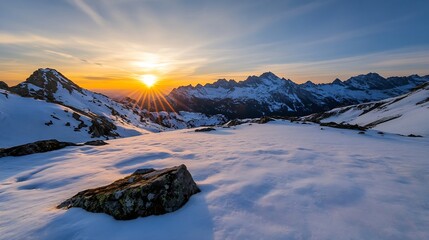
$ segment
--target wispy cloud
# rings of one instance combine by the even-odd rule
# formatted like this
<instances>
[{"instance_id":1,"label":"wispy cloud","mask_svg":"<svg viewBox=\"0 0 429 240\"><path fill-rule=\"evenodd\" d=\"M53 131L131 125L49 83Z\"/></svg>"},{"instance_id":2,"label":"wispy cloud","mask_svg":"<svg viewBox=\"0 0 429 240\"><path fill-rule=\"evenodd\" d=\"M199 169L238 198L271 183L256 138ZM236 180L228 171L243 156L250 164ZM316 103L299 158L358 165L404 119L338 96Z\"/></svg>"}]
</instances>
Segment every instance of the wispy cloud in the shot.
<instances>
[{"instance_id":1,"label":"wispy cloud","mask_svg":"<svg viewBox=\"0 0 429 240\"><path fill-rule=\"evenodd\" d=\"M211 81L224 77L242 79L249 75L257 75L268 70L296 81L314 80L319 82L330 81L336 77L344 78L355 74L376 71L390 75L394 74L423 73L428 69L429 56L428 33L422 30L428 15L423 10L429 4L421 2L400 6L382 4L367 0L356 3L338 0L316 1L273 0L266 1L224 0L65 0L49 4L39 3L48 1L28 1L23 8L21 1L7 1L0 3L0 60L0 78L8 80L17 78L7 73L21 71L23 76L39 67L47 66L54 67L83 81L92 81L85 76L101 77L109 76L115 79L125 79L123 85L142 74L155 74L173 86ZM365 9L365 18L361 15Z\"/></svg>"},{"instance_id":2,"label":"wispy cloud","mask_svg":"<svg viewBox=\"0 0 429 240\"><path fill-rule=\"evenodd\" d=\"M104 25L104 20L91 6L87 4L85 0L73 0L73 3L83 12L88 16L96 23L99 25Z\"/></svg>"},{"instance_id":3,"label":"wispy cloud","mask_svg":"<svg viewBox=\"0 0 429 240\"><path fill-rule=\"evenodd\" d=\"M429 74L429 48L405 48L401 49L354 56L320 61L307 61L285 64L276 64L260 66L256 69L263 71L269 69L283 76L291 78L296 81L303 82L307 80L311 80L315 82L324 82L331 81L337 77L344 79L357 74L372 72L377 72L386 76L397 75L421 74L424 75Z\"/></svg>"},{"instance_id":4,"label":"wispy cloud","mask_svg":"<svg viewBox=\"0 0 429 240\"><path fill-rule=\"evenodd\" d=\"M0 44L14 44L18 45L27 44L31 44L36 45L34 44L53 45L57 45L62 44L62 41L58 40L33 34L25 34L5 33L1 33L0 31Z\"/></svg>"}]
</instances>

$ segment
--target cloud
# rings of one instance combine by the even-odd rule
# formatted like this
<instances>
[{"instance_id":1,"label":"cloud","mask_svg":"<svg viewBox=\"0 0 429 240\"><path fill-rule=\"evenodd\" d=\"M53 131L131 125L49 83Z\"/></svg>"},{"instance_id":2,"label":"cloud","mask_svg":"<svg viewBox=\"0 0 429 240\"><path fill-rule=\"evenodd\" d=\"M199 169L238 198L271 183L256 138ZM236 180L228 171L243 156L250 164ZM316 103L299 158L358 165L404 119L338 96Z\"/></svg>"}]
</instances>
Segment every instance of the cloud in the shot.
<instances>
[{"instance_id":1,"label":"cloud","mask_svg":"<svg viewBox=\"0 0 429 240\"><path fill-rule=\"evenodd\" d=\"M84 1L86 0L73 0L73 3L83 12L88 16L96 23L101 26L104 25L104 19L92 8Z\"/></svg>"},{"instance_id":2,"label":"cloud","mask_svg":"<svg viewBox=\"0 0 429 240\"><path fill-rule=\"evenodd\" d=\"M401 75L420 74L424 75L429 73L429 48L404 48L395 50L379 52L342 58L338 58L319 61L304 61L295 63L279 64L272 64L260 66L256 69L260 71L265 71L270 70L296 81L303 82L307 80L311 80L317 82L324 82L331 81L337 77L346 78L355 75L370 72L377 72L386 76L397 75Z\"/></svg>"},{"instance_id":3,"label":"cloud","mask_svg":"<svg viewBox=\"0 0 429 240\"><path fill-rule=\"evenodd\" d=\"M62 44L62 41L37 35L31 34L20 34L4 33L0 33L0 44L18 44L16 45L25 44L33 44L54 45L58 45Z\"/></svg>"},{"instance_id":4,"label":"cloud","mask_svg":"<svg viewBox=\"0 0 429 240\"><path fill-rule=\"evenodd\" d=\"M117 77L101 76L82 76L82 78L90 80L99 81L113 80L117 80L118 79Z\"/></svg>"}]
</instances>

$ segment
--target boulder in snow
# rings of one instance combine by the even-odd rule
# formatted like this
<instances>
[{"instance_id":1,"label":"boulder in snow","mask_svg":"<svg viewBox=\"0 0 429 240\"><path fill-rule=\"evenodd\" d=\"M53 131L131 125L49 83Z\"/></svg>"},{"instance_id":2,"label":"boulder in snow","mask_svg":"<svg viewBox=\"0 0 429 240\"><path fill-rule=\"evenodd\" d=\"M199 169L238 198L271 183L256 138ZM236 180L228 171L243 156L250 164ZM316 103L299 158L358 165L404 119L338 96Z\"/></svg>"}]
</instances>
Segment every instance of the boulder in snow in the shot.
<instances>
[{"instance_id":1,"label":"boulder in snow","mask_svg":"<svg viewBox=\"0 0 429 240\"><path fill-rule=\"evenodd\" d=\"M84 143L84 145L99 146L105 145L109 144L102 140L91 140L93 141L88 141Z\"/></svg>"},{"instance_id":2,"label":"boulder in snow","mask_svg":"<svg viewBox=\"0 0 429 240\"><path fill-rule=\"evenodd\" d=\"M205 132L214 131L217 129L210 127L206 127L204 128L200 128L195 130L195 132Z\"/></svg>"},{"instance_id":3,"label":"boulder in snow","mask_svg":"<svg viewBox=\"0 0 429 240\"><path fill-rule=\"evenodd\" d=\"M59 205L58 208L63 208L80 207L91 212L101 212L106 213L119 220L125 220L152 215L159 215L175 211L184 205L192 195L200 191L186 167L184 164L178 166L159 170L151 169L139 169L129 176L102 187L82 191Z\"/></svg>"},{"instance_id":4,"label":"boulder in snow","mask_svg":"<svg viewBox=\"0 0 429 240\"><path fill-rule=\"evenodd\" d=\"M51 151L56 150L63 148L67 146L76 146L78 145L73 143L67 142L61 142L57 140L53 139L49 140L46 140L38 141L17 146L9 148L0 149L0 157L13 156L20 156L27 155L35 153L39 153Z\"/></svg>"},{"instance_id":5,"label":"boulder in snow","mask_svg":"<svg viewBox=\"0 0 429 240\"><path fill-rule=\"evenodd\" d=\"M274 121L274 119L270 117L264 116L260 118L257 122L257 123L262 124L264 124L271 121Z\"/></svg>"}]
</instances>

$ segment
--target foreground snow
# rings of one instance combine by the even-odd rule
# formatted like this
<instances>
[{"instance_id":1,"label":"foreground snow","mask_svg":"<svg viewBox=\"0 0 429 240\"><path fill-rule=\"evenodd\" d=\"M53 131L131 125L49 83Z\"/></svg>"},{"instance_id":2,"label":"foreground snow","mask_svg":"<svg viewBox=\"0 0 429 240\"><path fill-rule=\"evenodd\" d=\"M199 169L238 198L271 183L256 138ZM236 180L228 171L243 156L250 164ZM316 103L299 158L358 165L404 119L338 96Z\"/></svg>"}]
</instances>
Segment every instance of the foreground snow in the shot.
<instances>
[{"instance_id":1,"label":"foreground snow","mask_svg":"<svg viewBox=\"0 0 429 240\"><path fill-rule=\"evenodd\" d=\"M98 147L70 147L58 151L16 158L10 157L0 159L0 239L229 239L429 239L429 162L427 158L429 142L428 138L410 138L386 134L382 136L371 130L362 136L355 131L326 128L322 131L318 125L304 125L285 122L271 122L265 125L239 126L233 129L218 129L214 132L198 133L188 130L151 134L109 141L109 145ZM185 163L203 192L196 195L180 210L170 214L127 221L117 221L108 215L89 213L81 209L59 210L55 208L57 204L81 190L107 184L140 168L151 167L159 168L177 165Z\"/></svg>"}]
</instances>

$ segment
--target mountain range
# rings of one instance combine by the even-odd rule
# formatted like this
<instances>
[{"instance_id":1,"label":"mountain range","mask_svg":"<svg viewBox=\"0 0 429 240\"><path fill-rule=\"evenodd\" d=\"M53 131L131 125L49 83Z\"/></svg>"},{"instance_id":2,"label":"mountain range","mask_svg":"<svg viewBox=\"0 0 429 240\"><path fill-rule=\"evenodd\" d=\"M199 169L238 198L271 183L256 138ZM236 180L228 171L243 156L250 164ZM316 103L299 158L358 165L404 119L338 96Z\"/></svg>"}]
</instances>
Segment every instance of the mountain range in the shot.
<instances>
[{"instance_id":1,"label":"mountain range","mask_svg":"<svg viewBox=\"0 0 429 240\"><path fill-rule=\"evenodd\" d=\"M299 116L327 111L336 107L381 100L406 94L414 88L429 81L429 76L412 75L407 77L391 77L386 79L375 73L357 76L344 81L338 79L328 84L315 84L311 82L297 84L288 79L280 78L270 72L257 76L251 76L240 82L222 79L210 84L180 87L171 91L166 97L176 112L158 111L154 112L149 109L141 109L136 100L126 97L119 101L102 94L82 88L54 69L46 68L37 70L23 82L10 88L5 82L0 82L0 128L4 147L45 139L53 138L63 141L83 142L93 138L104 139L133 136L148 133L211 125L220 125L233 118L249 118L267 115ZM359 105L351 108L365 109L382 103L370 103L366 105ZM346 110L332 110L342 112Z\"/></svg>"},{"instance_id":2,"label":"mountain range","mask_svg":"<svg viewBox=\"0 0 429 240\"><path fill-rule=\"evenodd\" d=\"M178 110L201 112L209 115L222 113L229 118L241 118L258 117L267 115L300 116L326 111L336 107L344 106L372 101L376 101L405 94L415 87L429 81L429 76L412 75L407 77L393 77L385 78L376 73L370 73L353 77L345 81L337 79L331 83L323 84L315 84L309 81L303 84L298 84L288 79L281 78L270 72L266 72L259 76L249 76L245 81L240 81L221 79L213 83L202 85L178 87L172 90L166 97L174 108Z\"/></svg>"}]
</instances>

